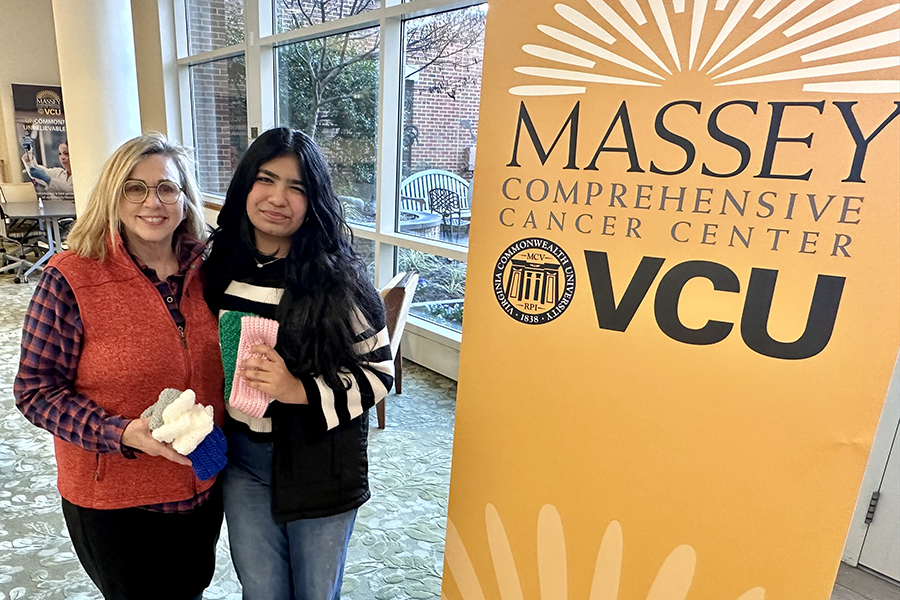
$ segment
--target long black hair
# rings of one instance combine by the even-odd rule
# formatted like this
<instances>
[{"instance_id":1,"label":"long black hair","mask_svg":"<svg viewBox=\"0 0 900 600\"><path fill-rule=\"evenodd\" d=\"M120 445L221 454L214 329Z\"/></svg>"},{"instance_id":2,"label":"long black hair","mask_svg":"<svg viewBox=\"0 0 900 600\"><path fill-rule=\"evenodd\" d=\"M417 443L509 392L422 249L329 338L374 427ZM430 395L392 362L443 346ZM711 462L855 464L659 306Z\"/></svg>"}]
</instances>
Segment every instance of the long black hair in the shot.
<instances>
[{"instance_id":1,"label":"long black hair","mask_svg":"<svg viewBox=\"0 0 900 600\"><path fill-rule=\"evenodd\" d=\"M306 220L294 234L285 264L284 294L277 311L279 325L278 350L293 375L322 375L329 386L338 388L342 386L338 373L342 368L358 366L360 358L353 350L359 331L354 325L357 308L376 331L384 326L384 310L380 298L366 275L365 265L352 249L352 234L343 217L340 203L332 187L327 163L315 142L304 133L284 128L276 128L259 135L239 163L230 184L211 239L211 251L204 265L207 301L214 313L218 313L224 293L236 273L245 273L253 269L257 261L267 259L256 248L253 227L247 215L247 197L262 164L283 156L297 156L308 202Z\"/></svg>"}]
</instances>

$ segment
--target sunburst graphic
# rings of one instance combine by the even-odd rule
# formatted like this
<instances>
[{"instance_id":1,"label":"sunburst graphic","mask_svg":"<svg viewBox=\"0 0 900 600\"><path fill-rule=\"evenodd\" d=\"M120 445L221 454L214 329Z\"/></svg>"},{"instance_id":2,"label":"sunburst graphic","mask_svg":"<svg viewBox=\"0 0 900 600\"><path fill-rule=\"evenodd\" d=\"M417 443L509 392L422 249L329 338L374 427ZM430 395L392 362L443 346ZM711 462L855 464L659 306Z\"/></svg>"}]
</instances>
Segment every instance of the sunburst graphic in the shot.
<instances>
[{"instance_id":1,"label":"sunburst graphic","mask_svg":"<svg viewBox=\"0 0 900 600\"><path fill-rule=\"evenodd\" d=\"M547 504L540 510L537 527L537 553L541 600L568 600L565 539L561 518L554 505ZM485 510L486 530L496 578L501 600L524 600L522 588L508 538L498 512L492 504L487 504ZM623 559L623 537L621 525L615 520L609 523L600 545L588 600L618 600ZM696 562L696 553L690 545L681 545L672 550L659 569L645 600L685 600L693 580ZM462 539L452 522L448 519L445 555L446 565L451 573L464 600L486 600ZM742 594L737 600L765 600L765 590L761 587L755 587ZM442 600L448 599L442 594Z\"/></svg>"},{"instance_id":2,"label":"sunburst graphic","mask_svg":"<svg viewBox=\"0 0 900 600\"><path fill-rule=\"evenodd\" d=\"M900 4L885 5L871 0L713 0L667 0L569 0L571 4L554 4L555 14L548 16L548 24L538 24L541 43L521 46L526 54L541 60L515 67L516 72L542 82L512 87L510 93L517 96L548 96L586 93L586 83L657 88L678 74L689 72L706 75L716 87L791 81L801 83L803 92L869 94L900 94L900 28L896 28Z\"/></svg>"}]
</instances>

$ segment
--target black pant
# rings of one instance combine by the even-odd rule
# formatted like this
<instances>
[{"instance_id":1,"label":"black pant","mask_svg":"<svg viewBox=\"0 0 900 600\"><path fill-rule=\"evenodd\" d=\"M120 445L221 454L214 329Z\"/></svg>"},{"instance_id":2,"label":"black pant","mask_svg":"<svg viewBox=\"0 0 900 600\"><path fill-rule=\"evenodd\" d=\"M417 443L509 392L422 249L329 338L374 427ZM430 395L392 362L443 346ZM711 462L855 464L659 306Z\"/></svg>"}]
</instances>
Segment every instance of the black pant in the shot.
<instances>
[{"instance_id":1,"label":"black pant","mask_svg":"<svg viewBox=\"0 0 900 600\"><path fill-rule=\"evenodd\" d=\"M195 510L185 513L159 513L137 508L102 510L79 507L63 499L62 506L64 517L77 555L85 570L107 600L199 600L212 578L215 566L215 550L222 524L223 514L220 483L209 500Z\"/></svg>"}]
</instances>

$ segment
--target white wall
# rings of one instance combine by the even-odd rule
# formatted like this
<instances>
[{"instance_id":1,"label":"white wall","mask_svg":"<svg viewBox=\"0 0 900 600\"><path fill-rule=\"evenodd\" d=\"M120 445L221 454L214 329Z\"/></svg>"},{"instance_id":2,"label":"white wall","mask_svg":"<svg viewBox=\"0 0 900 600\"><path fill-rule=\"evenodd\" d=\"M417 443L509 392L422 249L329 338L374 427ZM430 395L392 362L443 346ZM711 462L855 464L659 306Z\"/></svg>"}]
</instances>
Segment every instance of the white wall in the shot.
<instances>
[{"instance_id":1,"label":"white wall","mask_svg":"<svg viewBox=\"0 0 900 600\"><path fill-rule=\"evenodd\" d=\"M868 461L843 552L842 560L853 566L857 566L869 526L865 522L872 493L879 490L882 483L900 418L900 356L897 358L887 396ZM894 514L893 519L899 519L900 515Z\"/></svg>"},{"instance_id":2,"label":"white wall","mask_svg":"<svg viewBox=\"0 0 900 600\"><path fill-rule=\"evenodd\" d=\"M14 112L11 83L60 86L60 81L54 23L51 0L3 0L0 15L0 161L4 161L0 173L2 181L20 181L21 165L14 123Z\"/></svg>"}]
</instances>

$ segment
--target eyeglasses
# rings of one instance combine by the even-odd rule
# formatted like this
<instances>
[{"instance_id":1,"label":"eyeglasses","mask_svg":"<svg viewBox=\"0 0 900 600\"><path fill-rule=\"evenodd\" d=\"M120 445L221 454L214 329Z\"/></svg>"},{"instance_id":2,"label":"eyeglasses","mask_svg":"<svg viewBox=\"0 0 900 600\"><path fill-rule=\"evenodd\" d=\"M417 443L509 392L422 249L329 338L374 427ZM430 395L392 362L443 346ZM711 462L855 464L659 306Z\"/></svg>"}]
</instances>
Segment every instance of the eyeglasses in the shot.
<instances>
[{"instance_id":1,"label":"eyeglasses","mask_svg":"<svg viewBox=\"0 0 900 600\"><path fill-rule=\"evenodd\" d=\"M179 185L171 181L161 181L155 186L148 186L145 182L138 180L128 180L123 184L122 191L124 196L127 201L137 204L144 202L148 195L150 189L154 189L157 196L161 203L168 204L174 204L178 202L183 190Z\"/></svg>"}]
</instances>

